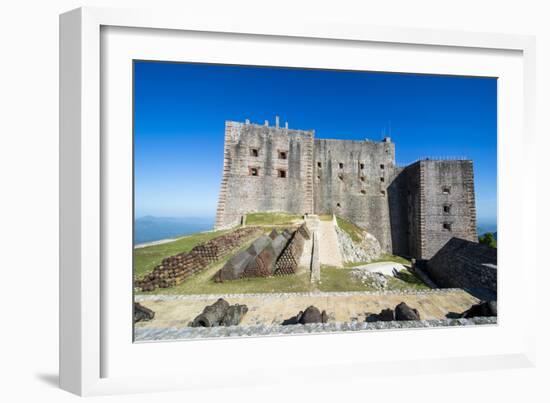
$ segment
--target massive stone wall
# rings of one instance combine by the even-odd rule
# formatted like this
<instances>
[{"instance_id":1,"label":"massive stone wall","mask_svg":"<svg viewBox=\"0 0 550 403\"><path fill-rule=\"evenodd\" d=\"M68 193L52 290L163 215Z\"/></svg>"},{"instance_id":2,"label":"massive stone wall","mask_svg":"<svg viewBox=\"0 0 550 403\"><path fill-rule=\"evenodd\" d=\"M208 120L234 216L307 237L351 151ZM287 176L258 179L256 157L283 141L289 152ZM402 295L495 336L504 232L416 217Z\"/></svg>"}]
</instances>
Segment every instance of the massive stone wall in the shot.
<instances>
[{"instance_id":1,"label":"massive stone wall","mask_svg":"<svg viewBox=\"0 0 550 403\"><path fill-rule=\"evenodd\" d=\"M314 132L264 125L227 121L225 129L224 171L219 200L216 228L238 224L246 213L260 211L283 211L299 214L334 214L346 218L376 236L383 250L399 255L429 260L452 236L477 242L475 201L472 160L422 160L403 168L395 166L395 146L389 138L379 141L359 141L314 139Z\"/></svg>"},{"instance_id":2,"label":"massive stone wall","mask_svg":"<svg viewBox=\"0 0 550 403\"><path fill-rule=\"evenodd\" d=\"M334 214L348 219L373 234L379 241L383 249L388 251L392 251L387 189L394 175L395 165L394 161L395 149L394 145L388 138L380 142L366 141L332 140L314 139L314 210L316 214Z\"/></svg>"},{"instance_id":3,"label":"massive stone wall","mask_svg":"<svg viewBox=\"0 0 550 403\"><path fill-rule=\"evenodd\" d=\"M427 273L436 284L441 287L453 287L477 289L488 289L495 293L497 292L497 249L481 244L457 238L452 238L427 262L426 269Z\"/></svg>"},{"instance_id":4,"label":"massive stone wall","mask_svg":"<svg viewBox=\"0 0 550 403\"><path fill-rule=\"evenodd\" d=\"M473 165L471 160L424 160L418 162L420 171L420 204L421 214L419 222L420 227L419 252L416 257L423 259L429 259L451 239L455 237L477 242L476 215L473 176Z\"/></svg>"},{"instance_id":5,"label":"massive stone wall","mask_svg":"<svg viewBox=\"0 0 550 403\"><path fill-rule=\"evenodd\" d=\"M238 224L245 213L260 211L285 211L298 214L313 213L312 169L313 131L294 130L282 127L227 121L225 129L224 168L222 183L218 205L216 224L217 228Z\"/></svg>"}]
</instances>

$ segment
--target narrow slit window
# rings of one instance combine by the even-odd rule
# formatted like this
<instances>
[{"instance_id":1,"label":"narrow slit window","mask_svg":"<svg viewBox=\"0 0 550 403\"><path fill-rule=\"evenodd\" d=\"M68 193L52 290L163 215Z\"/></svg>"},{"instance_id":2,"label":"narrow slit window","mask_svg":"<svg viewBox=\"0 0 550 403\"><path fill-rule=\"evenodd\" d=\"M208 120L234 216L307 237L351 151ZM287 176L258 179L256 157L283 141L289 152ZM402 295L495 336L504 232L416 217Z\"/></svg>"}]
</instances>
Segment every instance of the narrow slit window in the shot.
<instances>
[{"instance_id":1,"label":"narrow slit window","mask_svg":"<svg viewBox=\"0 0 550 403\"><path fill-rule=\"evenodd\" d=\"M287 152L285 151L279 151L278 154L278 158L281 159L286 160L287 158Z\"/></svg>"},{"instance_id":2,"label":"narrow slit window","mask_svg":"<svg viewBox=\"0 0 550 403\"><path fill-rule=\"evenodd\" d=\"M252 176L259 176L259 168L254 167L250 167L249 170L249 175Z\"/></svg>"},{"instance_id":3,"label":"narrow slit window","mask_svg":"<svg viewBox=\"0 0 550 403\"><path fill-rule=\"evenodd\" d=\"M443 186L442 191L443 194L445 195L449 195L451 194L451 190L450 186Z\"/></svg>"},{"instance_id":4,"label":"narrow slit window","mask_svg":"<svg viewBox=\"0 0 550 403\"><path fill-rule=\"evenodd\" d=\"M359 165L361 170L363 170L365 168L365 164L364 163L360 163Z\"/></svg>"},{"instance_id":5,"label":"narrow slit window","mask_svg":"<svg viewBox=\"0 0 550 403\"><path fill-rule=\"evenodd\" d=\"M452 231L452 227L451 223L443 223L443 229L444 231L448 231L448 232Z\"/></svg>"},{"instance_id":6,"label":"narrow slit window","mask_svg":"<svg viewBox=\"0 0 550 403\"><path fill-rule=\"evenodd\" d=\"M366 195L366 190L362 189L360 192L361 194Z\"/></svg>"},{"instance_id":7,"label":"narrow slit window","mask_svg":"<svg viewBox=\"0 0 550 403\"><path fill-rule=\"evenodd\" d=\"M340 205L342 204L338 203L335 205L339 208L342 206Z\"/></svg>"},{"instance_id":8,"label":"narrow slit window","mask_svg":"<svg viewBox=\"0 0 550 403\"><path fill-rule=\"evenodd\" d=\"M384 177L380 177L380 182L384 182L385 181Z\"/></svg>"},{"instance_id":9,"label":"narrow slit window","mask_svg":"<svg viewBox=\"0 0 550 403\"><path fill-rule=\"evenodd\" d=\"M278 177L281 178L285 178L287 177L287 173L286 170L279 169L278 172Z\"/></svg>"},{"instance_id":10,"label":"narrow slit window","mask_svg":"<svg viewBox=\"0 0 550 403\"><path fill-rule=\"evenodd\" d=\"M448 214L449 213L451 212L451 206L449 205L444 205L443 208L443 212Z\"/></svg>"},{"instance_id":11,"label":"narrow slit window","mask_svg":"<svg viewBox=\"0 0 550 403\"><path fill-rule=\"evenodd\" d=\"M361 176L360 179L362 182L365 182L365 177L363 176Z\"/></svg>"},{"instance_id":12,"label":"narrow slit window","mask_svg":"<svg viewBox=\"0 0 550 403\"><path fill-rule=\"evenodd\" d=\"M386 169L385 168L384 164L380 164L380 169L382 170Z\"/></svg>"},{"instance_id":13,"label":"narrow slit window","mask_svg":"<svg viewBox=\"0 0 550 403\"><path fill-rule=\"evenodd\" d=\"M342 169L344 168L344 164L343 163L339 163L339 168Z\"/></svg>"},{"instance_id":14,"label":"narrow slit window","mask_svg":"<svg viewBox=\"0 0 550 403\"><path fill-rule=\"evenodd\" d=\"M318 168L322 168L322 163L321 162L317 162L317 166Z\"/></svg>"},{"instance_id":15,"label":"narrow slit window","mask_svg":"<svg viewBox=\"0 0 550 403\"><path fill-rule=\"evenodd\" d=\"M259 155L259 149L255 148L251 148L250 151L250 155L253 157L258 157Z\"/></svg>"}]
</instances>

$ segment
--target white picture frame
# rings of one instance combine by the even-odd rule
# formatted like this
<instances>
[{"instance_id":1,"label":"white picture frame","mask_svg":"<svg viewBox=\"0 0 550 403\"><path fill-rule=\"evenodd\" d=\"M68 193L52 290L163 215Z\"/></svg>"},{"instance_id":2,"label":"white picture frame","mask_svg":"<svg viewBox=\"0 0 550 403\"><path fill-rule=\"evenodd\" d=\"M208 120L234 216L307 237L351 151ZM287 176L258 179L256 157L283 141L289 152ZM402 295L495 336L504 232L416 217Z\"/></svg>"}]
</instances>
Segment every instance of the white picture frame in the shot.
<instances>
[{"instance_id":1,"label":"white picture frame","mask_svg":"<svg viewBox=\"0 0 550 403\"><path fill-rule=\"evenodd\" d=\"M146 392L168 390L292 381L294 376L323 382L382 373L409 373L533 366L534 360L534 326L535 284L526 280L536 275L535 254L528 251L527 234L534 231L536 220L534 175L523 176L521 167L534 153L535 42L528 36L374 27L310 21L294 22L249 19L244 16L221 20L147 10L125 10L81 7L60 16L60 384L63 389L81 395ZM196 41L215 33L215 41L248 40L260 48L266 44L267 49L240 55L241 64L270 64L269 46L286 47L291 54L294 42L300 46L329 46L334 52L347 47L360 54L364 47L393 47L393 70L445 74L479 74L484 71L504 77L499 91L499 326L480 329L439 329L347 334L194 341L190 342L133 344L124 317L131 323L131 301L124 296L131 292L131 279L126 271L109 271L114 245L128 245L127 233L117 234L132 223L127 220L117 221L111 201L127 199L128 172L114 167L108 160L127 146L128 137L107 135L115 123L125 133L129 126L127 80L119 80L121 87L103 79L106 57L119 56L121 63L106 67L113 74L143 49L155 42L153 57L171 60L174 44L186 33L192 33ZM434 351L419 353L398 351L350 357L347 351L368 340L378 347L394 345L397 337L406 337L414 343L431 345ZM132 373L132 354L137 352L152 366L162 364L156 357L165 356L161 370ZM191 61L235 62L221 53L197 52ZM422 53L424 60L415 57L408 68L394 63L410 51ZM216 366L199 364L199 356L206 351L220 361ZM319 357L315 352L321 345L338 347L341 351ZM473 347L474 340L495 341L486 353ZM451 351L443 351L443 340L463 341ZM522 293L522 303L512 304L511 287ZM184 363L169 362L172 354L188 354ZM108 117L111 105L122 113L113 123ZM128 282L119 298L115 292L126 277ZM139 45L125 42L140 32ZM524 312L522 322L511 319L520 309ZM302 352L300 360L295 353L283 358L280 351ZM127 189L120 199L115 193L115 188ZM231 374L223 363L225 359L231 362ZM388 70L382 63L369 68ZM106 42L104 32L115 34ZM128 169L127 158L119 165ZM472 63L456 62L470 57ZM317 67L329 67L325 60ZM110 106L105 109L105 95ZM213 43L200 47L207 50ZM350 63L359 58L351 55Z\"/></svg>"}]
</instances>

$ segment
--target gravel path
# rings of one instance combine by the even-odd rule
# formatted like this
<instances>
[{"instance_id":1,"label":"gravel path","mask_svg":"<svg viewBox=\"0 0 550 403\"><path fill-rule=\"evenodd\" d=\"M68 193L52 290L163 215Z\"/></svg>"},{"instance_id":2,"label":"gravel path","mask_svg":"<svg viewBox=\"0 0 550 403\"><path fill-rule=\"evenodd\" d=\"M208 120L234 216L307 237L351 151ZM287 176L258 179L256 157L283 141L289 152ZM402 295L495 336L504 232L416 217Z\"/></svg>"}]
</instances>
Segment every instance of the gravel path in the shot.
<instances>
[{"instance_id":1,"label":"gravel path","mask_svg":"<svg viewBox=\"0 0 550 403\"><path fill-rule=\"evenodd\" d=\"M330 221L319 221L318 233L319 237L319 251L320 263L326 265L337 267L343 267L343 260L341 254L336 231L332 220Z\"/></svg>"}]
</instances>

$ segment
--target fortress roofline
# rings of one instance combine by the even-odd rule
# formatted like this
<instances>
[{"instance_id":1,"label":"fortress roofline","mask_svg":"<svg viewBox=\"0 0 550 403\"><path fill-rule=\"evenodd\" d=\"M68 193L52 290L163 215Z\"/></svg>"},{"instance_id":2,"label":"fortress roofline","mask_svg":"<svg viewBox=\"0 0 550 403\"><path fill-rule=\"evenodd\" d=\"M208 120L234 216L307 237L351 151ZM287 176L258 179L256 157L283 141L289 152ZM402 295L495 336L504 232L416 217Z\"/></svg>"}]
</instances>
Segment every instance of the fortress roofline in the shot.
<instances>
[{"instance_id":1,"label":"fortress roofline","mask_svg":"<svg viewBox=\"0 0 550 403\"><path fill-rule=\"evenodd\" d=\"M380 140L376 140L368 139L366 138L362 140L350 139L335 139L317 138L314 140L318 141L339 142L348 142L361 143L365 143L365 142L378 144L381 143L392 143L391 139L388 137L383 138L385 139Z\"/></svg>"},{"instance_id":2,"label":"fortress roofline","mask_svg":"<svg viewBox=\"0 0 550 403\"><path fill-rule=\"evenodd\" d=\"M285 122L285 125L281 127L278 123L278 119L277 118L275 126L269 125L269 121L265 120L264 124L260 124L251 122L247 119L243 122L232 120L226 120L225 122L226 126L229 122L230 123L243 126L250 126L260 128L265 127L278 129L283 130L287 130L297 132L313 133L316 131L313 129L294 129L288 127L288 122Z\"/></svg>"}]
</instances>

